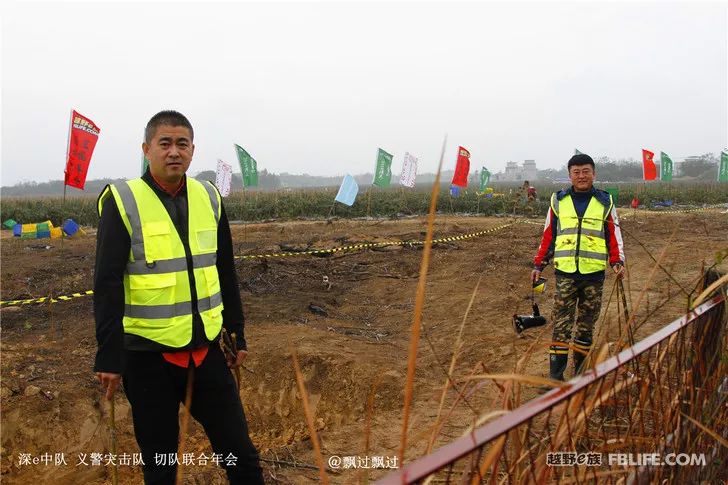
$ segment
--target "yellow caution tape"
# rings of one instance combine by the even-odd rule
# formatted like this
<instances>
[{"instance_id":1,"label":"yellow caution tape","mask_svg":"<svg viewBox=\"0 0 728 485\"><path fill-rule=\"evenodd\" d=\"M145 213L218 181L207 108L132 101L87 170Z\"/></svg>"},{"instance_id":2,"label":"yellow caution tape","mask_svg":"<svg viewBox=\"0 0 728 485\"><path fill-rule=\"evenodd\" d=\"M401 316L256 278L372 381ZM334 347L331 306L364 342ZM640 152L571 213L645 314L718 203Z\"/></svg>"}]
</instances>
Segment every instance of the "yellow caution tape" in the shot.
<instances>
[{"instance_id":1,"label":"yellow caution tape","mask_svg":"<svg viewBox=\"0 0 728 485\"><path fill-rule=\"evenodd\" d=\"M424 245L424 241L387 241L389 242L367 243L345 246L327 249L322 249L297 252L272 253L266 254L235 256L236 259L274 258L292 256L324 254L330 254L338 252L351 251L377 247L392 246L413 246ZM87 291L74 293L70 295L58 296L54 298L48 297L20 300L0 301L0 306L4 307L25 305L48 302L53 303L70 300L74 298L93 295L93 290L87 290ZM497 231L522 221L516 221L485 230L463 235L446 237L432 240L433 244L437 243L457 241L473 238Z\"/></svg>"},{"instance_id":2,"label":"yellow caution tape","mask_svg":"<svg viewBox=\"0 0 728 485\"><path fill-rule=\"evenodd\" d=\"M387 242L369 243L364 243L327 249L323 249L295 252L272 253L264 254L236 256L235 259L251 259L272 258L296 256L309 255L330 254L338 252L359 250L369 248L391 246L413 246L424 245L424 241L385 241ZM463 235L446 237L432 240L432 244L447 242L458 241L480 236L488 233L497 231L517 223L521 221L517 221L485 230Z\"/></svg>"},{"instance_id":3,"label":"yellow caution tape","mask_svg":"<svg viewBox=\"0 0 728 485\"><path fill-rule=\"evenodd\" d=\"M288 252L235 256L236 259L253 259L274 258L298 256L331 254L339 252L354 251L372 248L390 246L419 246L424 245L425 241L387 241L375 243L365 243L326 249L320 249L297 252ZM0 307L18 306L48 302L55 303L85 296L93 295L93 289L67 295L52 297L44 297L31 299L0 301ZM525 220L520 220L508 223L485 230L457 236L451 236L432 240L432 244L466 240L494 232L519 223L538 225L544 225L540 222ZM677 213L683 213L721 209L724 206L716 206L712 207L680 210L652 211L638 209L639 212L656 214ZM623 217L632 214L634 210L630 210Z\"/></svg>"},{"instance_id":4,"label":"yellow caution tape","mask_svg":"<svg viewBox=\"0 0 728 485\"><path fill-rule=\"evenodd\" d=\"M700 208L689 209L669 210L659 210L637 209L620 209L621 214L620 215L622 218L631 216L635 213L650 214L667 214L686 213L715 210L727 208L722 205L720 206L716 206Z\"/></svg>"},{"instance_id":5,"label":"yellow caution tape","mask_svg":"<svg viewBox=\"0 0 728 485\"><path fill-rule=\"evenodd\" d=\"M55 303L61 301L67 301L76 298L81 297L88 296L93 294L93 290L85 290L87 291L74 293L70 295L66 295L55 297L45 297L30 299L13 300L5 301L0 301L0 306L16 306L47 302L51 303Z\"/></svg>"}]
</instances>

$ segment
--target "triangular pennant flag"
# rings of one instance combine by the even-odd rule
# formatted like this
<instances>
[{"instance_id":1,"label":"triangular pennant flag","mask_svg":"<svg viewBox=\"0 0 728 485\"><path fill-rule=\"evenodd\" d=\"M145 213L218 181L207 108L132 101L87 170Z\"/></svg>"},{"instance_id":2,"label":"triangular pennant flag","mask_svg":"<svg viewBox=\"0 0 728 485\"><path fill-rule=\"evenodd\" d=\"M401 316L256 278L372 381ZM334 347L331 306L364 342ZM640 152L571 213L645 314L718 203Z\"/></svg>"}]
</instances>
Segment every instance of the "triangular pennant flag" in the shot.
<instances>
[{"instance_id":1,"label":"triangular pennant flag","mask_svg":"<svg viewBox=\"0 0 728 485\"><path fill-rule=\"evenodd\" d=\"M100 133L100 128L90 119L73 110L70 122L70 127L67 159L65 173L65 185L75 187L80 189L84 189L86 177L92 155Z\"/></svg>"}]
</instances>

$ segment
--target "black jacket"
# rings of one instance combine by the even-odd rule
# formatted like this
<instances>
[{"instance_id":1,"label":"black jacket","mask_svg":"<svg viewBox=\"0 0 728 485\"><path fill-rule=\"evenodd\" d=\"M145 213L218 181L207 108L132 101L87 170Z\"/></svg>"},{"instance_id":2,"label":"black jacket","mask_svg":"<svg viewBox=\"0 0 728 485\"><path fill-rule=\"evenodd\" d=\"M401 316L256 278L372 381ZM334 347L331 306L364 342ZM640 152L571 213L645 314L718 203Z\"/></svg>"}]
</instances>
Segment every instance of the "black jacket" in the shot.
<instances>
[{"instance_id":1,"label":"black jacket","mask_svg":"<svg viewBox=\"0 0 728 485\"><path fill-rule=\"evenodd\" d=\"M167 210L183 243L187 257L193 308L193 329L191 343L182 349L171 348L142 337L124 333L122 321L125 308L123 278L130 251L130 237L123 223L114 198L110 196L105 200L98 229L94 282L94 310L98 347L94 368L96 372L122 373L124 369L124 350L165 352L196 349L210 344L204 333L204 327L197 309L197 301L188 240L188 214L186 182L178 194L172 197L159 187L148 170L141 178L152 188ZM230 228L224 208L222 204L218 230L217 269L219 275L223 305L223 326L228 332L237 334L237 349L246 349L244 334L244 318L235 268Z\"/></svg>"}]
</instances>

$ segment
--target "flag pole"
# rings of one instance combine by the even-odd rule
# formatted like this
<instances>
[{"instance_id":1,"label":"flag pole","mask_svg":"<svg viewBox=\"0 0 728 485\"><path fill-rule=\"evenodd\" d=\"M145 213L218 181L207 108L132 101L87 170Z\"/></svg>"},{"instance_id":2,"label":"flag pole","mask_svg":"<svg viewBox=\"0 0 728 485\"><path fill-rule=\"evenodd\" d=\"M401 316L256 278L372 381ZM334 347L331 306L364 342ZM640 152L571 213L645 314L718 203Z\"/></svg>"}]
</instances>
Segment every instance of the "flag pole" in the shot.
<instances>
[{"instance_id":1,"label":"flag pole","mask_svg":"<svg viewBox=\"0 0 728 485\"><path fill-rule=\"evenodd\" d=\"M243 175L242 180L243 186L242 190L241 205L241 216L243 228L243 241L247 240L246 239L246 230L247 232L245 217L245 194L246 196L245 189L245 179Z\"/></svg>"},{"instance_id":2,"label":"flag pole","mask_svg":"<svg viewBox=\"0 0 728 485\"><path fill-rule=\"evenodd\" d=\"M371 218L371 193L373 185L372 185L368 188L367 193L367 218Z\"/></svg>"},{"instance_id":3,"label":"flag pole","mask_svg":"<svg viewBox=\"0 0 728 485\"><path fill-rule=\"evenodd\" d=\"M68 163L70 148L70 137L71 129L73 121L73 108L70 111L70 119L68 127L67 140L67 149L65 158L66 162L66 165L64 169L63 188L63 196L61 212L61 222L60 220L61 228L61 250L63 250L63 245L65 237L63 226L63 216L65 212L67 189L67 173Z\"/></svg>"}]
</instances>

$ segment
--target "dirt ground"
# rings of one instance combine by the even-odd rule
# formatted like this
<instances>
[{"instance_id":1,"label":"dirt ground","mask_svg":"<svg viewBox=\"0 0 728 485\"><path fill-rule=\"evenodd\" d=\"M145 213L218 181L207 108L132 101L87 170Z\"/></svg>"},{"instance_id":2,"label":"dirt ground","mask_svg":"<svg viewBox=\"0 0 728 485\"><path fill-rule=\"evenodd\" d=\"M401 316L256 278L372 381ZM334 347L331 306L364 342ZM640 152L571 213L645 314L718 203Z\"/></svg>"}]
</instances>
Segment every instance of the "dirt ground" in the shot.
<instances>
[{"instance_id":1,"label":"dirt ground","mask_svg":"<svg viewBox=\"0 0 728 485\"><path fill-rule=\"evenodd\" d=\"M235 261L246 315L246 335L250 352L241 392L252 436L261 453L267 482L306 483L319 480L316 463L297 388L289 348L297 349L326 461L330 456L395 457L400 443L404 387L410 334L422 247L388 246L351 252ZM109 406L102 398L91 369L96 349L91 296L85 296L65 302L2 308L2 395L1 481L10 484L41 483L111 483L111 466L79 464L79 454L110 453ZM551 325L518 338L511 325L511 315L529 313L529 271L542 229L540 218L474 238L434 245L429 269L406 458L420 457L429 442L456 337L475 286L481 281L463 331L464 344L454 374L459 378L474 372L508 373L534 342L537 348L526 364L525 373L546 377ZM684 214L640 214L622 220L629 272L627 283L633 303L646 288L637 314L650 320L638 331L638 338L681 315L687 303L681 287L689 292L704 264L712 264L716 251L728 247L728 215L715 211ZM95 241L92 230L88 235L66 241L62 250L57 241L2 238L1 300L68 294L92 288ZM425 232L424 218L397 220L345 220L276 222L232 226L237 255L333 247L364 242L423 240ZM501 407L499 387L486 380L467 402L453 406L455 392L448 392L443 413L453 410L435 443L436 448L460 436L477 417ZM435 237L472 233L503 224L511 219L438 216ZM115 400L117 455L138 453L128 404L122 392ZM606 277L600 339L614 342L618 335L616 298L610 298L615 278ZM210 464L185 467L185 484L225 484L223 472ZM211 448L199 426L194 422L185 450L210 455ZM332 483L350 483L364 480L367 469L330 471ZM63 453L66 463L19 464L21 452L36 457ZM141 468L127 465L119 467L121 484L141 483ZM554 271L548 269L547 293L538 298L543 314L550 315ZM651 271L663 250L662 265L675 281L661 270ZM523 388L523 401L538 395L536 388ZM381 477L386 470L369 470L369 478ZM324 310L314 314L311 305Z\"/></svg>"}]
</instances>

